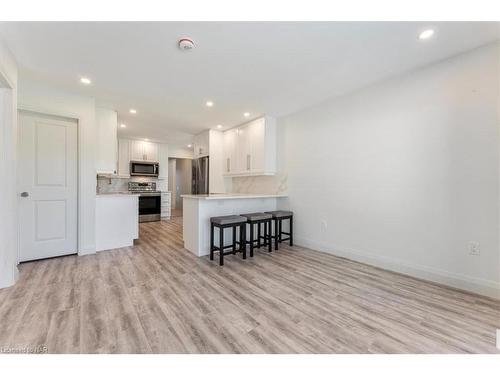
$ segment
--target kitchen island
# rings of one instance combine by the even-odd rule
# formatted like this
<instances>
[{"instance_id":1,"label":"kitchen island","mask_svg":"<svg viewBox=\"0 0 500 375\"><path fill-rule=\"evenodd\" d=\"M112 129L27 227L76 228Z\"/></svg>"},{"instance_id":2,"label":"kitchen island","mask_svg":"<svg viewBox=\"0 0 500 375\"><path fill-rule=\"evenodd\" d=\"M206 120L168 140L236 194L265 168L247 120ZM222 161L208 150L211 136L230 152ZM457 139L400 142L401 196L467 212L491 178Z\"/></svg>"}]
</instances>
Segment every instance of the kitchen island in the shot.
<instances>
[{"instance_id":1,"label":"kitchen island","mask_svg":"<svg viewBox=\"0 0 500 375\"><path fill-rule=\"evenodd\" d=\"M182 195L183 201L183 233L184 247L199 257L210 254L210 218L215 216L236 215L247 213L277 210L279 200L286 199L287 195L277 194L210 194L206 195ZM225 237L228 244L233 240L229 231ZM218 232L216 229L215 236L215 241L218 241Z\"/></svg>"}]
</instances>

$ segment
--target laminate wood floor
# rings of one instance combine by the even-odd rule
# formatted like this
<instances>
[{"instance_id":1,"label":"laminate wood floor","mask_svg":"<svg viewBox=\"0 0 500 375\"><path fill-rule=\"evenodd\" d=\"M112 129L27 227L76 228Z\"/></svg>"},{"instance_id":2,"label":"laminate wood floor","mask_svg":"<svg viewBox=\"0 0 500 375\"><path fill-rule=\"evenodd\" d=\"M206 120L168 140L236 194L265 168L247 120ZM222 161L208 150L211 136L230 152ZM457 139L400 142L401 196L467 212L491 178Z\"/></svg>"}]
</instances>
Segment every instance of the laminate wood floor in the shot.
<instances>
[{"instance_id":1,"label":"laminate wood floor","mask_svg":"<svg viewBox=\"0 0 500 375\"><path fill-rule=\"evenodd\" d=\"M226 256L224 268L206 258L197 258L182 247L181 217L167 222L143 223L140 228L141 238L134 247L113 250L83 257L71 256L26 263L20 266L20 280L15 286L0 290L0 349L45 346L49 353L486 353L499 353L495 348L495 330L500 327L500 302L383 270L316 251L283 245L279 251L269 254L263 250L257 252L255 258L243 261L239 256Z\"/></svg>"}]
</instances>

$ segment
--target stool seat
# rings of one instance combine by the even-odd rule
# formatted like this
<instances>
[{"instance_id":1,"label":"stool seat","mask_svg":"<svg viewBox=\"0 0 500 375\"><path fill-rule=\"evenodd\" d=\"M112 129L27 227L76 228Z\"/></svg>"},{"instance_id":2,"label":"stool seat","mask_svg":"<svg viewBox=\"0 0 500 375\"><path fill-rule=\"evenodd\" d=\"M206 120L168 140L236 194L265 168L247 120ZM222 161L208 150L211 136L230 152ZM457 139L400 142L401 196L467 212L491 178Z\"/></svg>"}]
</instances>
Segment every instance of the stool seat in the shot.
<instances>
[{"instance_id":1,"label":"stool seat","mask_svg":"<svg viewBox=\"0 0 500 375\"><path fill-rule=\"evenodd\" d=\"M245 232L247 223L247 218L239 215L228 215L226 216L210 217L210 260L214 260L214 253L216 250L219 254L219 263L222 267L224 263L224 256L230 254L237 254L237 245L239 245L239 251L242 252L243 259L246 259L246 236ZM228 245L225 245L224 236L224 229L232 229L232 243ZM219 232L219 246L215 246L214 242L215 232L215 228L218 228ZM238 227L240 238L238 242L237 238ZM229 248L233 249L229 253L224 251Z\"/></svg>"},{"instance_id":2,"label":"stool seat","mask_svg":"<svg viewBox=\"0 0 500 375\"><path fill-rule=\"evenodd\" d=\"M264 213L256 212L258 213L241 214L241 216L246 217L250 222L263 220L267 220L272 218L272 216L273 215Z\"/></svg>"},{"instance_id":3,"label":"stool seat","mask_svg":"<svg viewBox=\"0 0 500 375\"><path fill-rule=\"evenodd\" d=\"M278 210L274 211L264 212L267 214L271 214L273 218L287 218L293 216L293 212L291 211Z\"/></svg>"},{"instance_id":4,"label":"stool seat","mask_svg":"<svg viewBox=\"0 0 500 375\"><path fill-rule=\"evenodd\" d=\"M242 216L236 215L226 215L228 216L224 216L214 217L210 218L211 223L217 224L220 225L239 224L247 222L247 218Z\"/></svg>"}]
</instances>

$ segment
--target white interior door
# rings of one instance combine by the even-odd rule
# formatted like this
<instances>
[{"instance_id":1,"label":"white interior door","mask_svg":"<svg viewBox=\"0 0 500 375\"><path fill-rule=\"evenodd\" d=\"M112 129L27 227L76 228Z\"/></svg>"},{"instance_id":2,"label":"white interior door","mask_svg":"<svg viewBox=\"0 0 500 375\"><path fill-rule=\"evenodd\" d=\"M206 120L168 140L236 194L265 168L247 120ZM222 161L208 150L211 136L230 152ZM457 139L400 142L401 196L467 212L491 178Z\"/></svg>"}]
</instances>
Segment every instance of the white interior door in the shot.
<instances>
[{"instance_id":1,"label":"white interior door","mask_svg":"<svg viewBox=\"0 0 500 375\"><path fill-rule=\"evenodd\" d=\"M68 119L58 118L29 112L19 111L19 132L18 179L20 206L19 216L20 234L20 261L25 261L77 253L77 122Z\"/></svg>"}]
</instances>

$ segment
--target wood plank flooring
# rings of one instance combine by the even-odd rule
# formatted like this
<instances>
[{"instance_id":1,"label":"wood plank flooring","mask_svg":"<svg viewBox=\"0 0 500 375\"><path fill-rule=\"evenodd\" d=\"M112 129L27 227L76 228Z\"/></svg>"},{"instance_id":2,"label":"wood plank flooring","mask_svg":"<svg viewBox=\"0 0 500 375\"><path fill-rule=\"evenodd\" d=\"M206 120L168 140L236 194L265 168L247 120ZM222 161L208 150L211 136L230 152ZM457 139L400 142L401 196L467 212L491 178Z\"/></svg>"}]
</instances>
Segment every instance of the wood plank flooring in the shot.
<instances>
[{"instance_id":1,"label":"wood plank flooring","mask_svg":"<svg viewBox=\"0 0 500 375\"><path fill-rule=\"evenodd\" d=\"M500 327L500 302L494 300L426 282L308 249L283 245L278 252L258 251L253 259L242 260L239 256L225 256L225 267L220 267L206 257L198 258L182 248L182 217L166 222L142 223L140 229L140 239L134 247L113 250L83 257L71 256L26 263L20 266L20 280L15 286L0 290L0 349L45 346L49 353L499 353L495 348L495 330Z\"/></svg>"}]
</instances>

